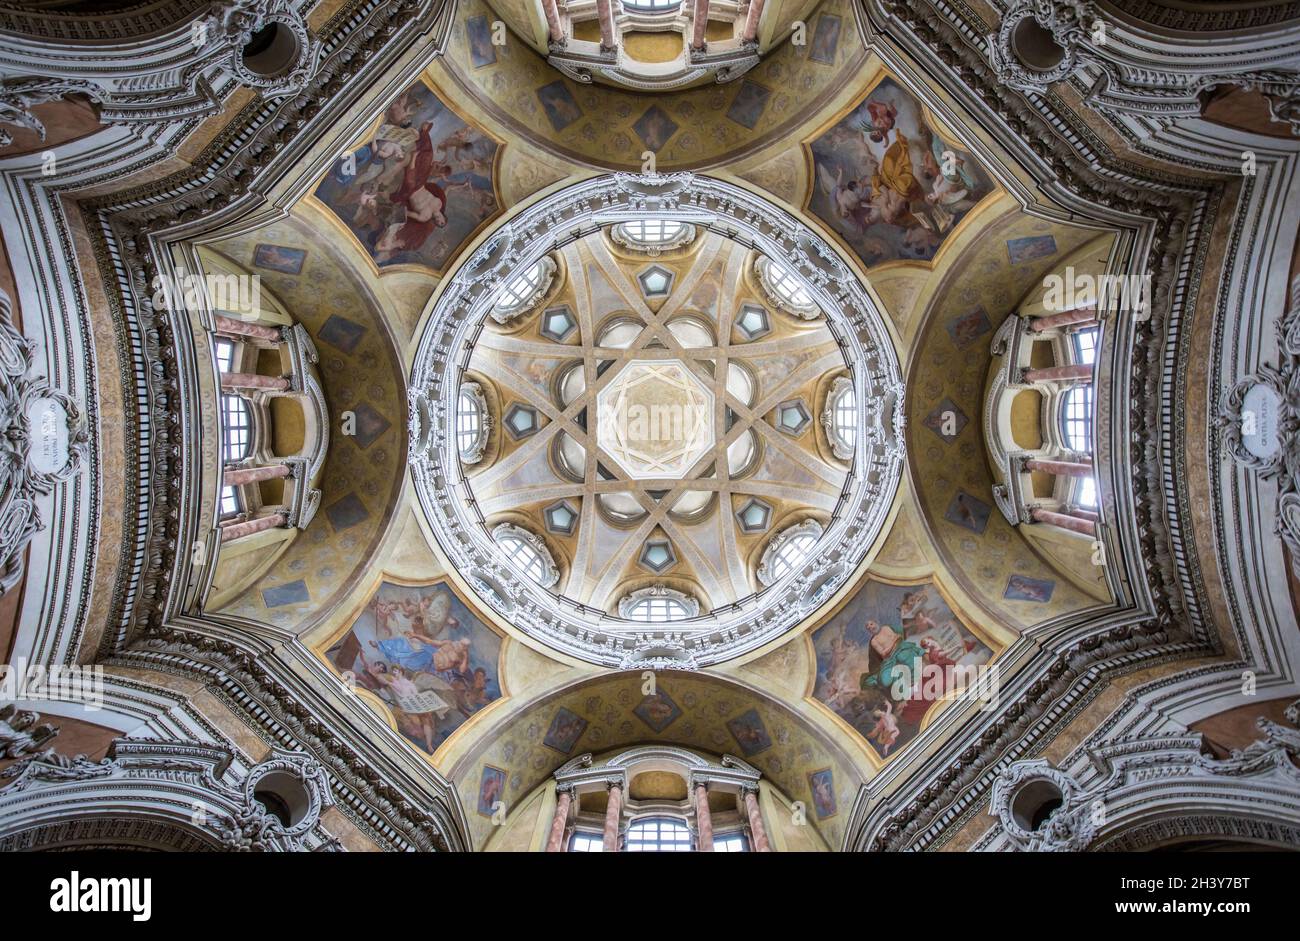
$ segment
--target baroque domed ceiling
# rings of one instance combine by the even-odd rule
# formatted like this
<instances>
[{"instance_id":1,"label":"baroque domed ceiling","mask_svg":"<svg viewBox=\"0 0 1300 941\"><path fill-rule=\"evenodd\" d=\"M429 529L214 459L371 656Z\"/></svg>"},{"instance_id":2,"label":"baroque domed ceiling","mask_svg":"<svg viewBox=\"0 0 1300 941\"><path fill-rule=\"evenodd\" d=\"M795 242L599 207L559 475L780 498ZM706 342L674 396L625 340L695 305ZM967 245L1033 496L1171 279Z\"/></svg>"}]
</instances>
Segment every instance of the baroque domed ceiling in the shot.
<instances>
[{"instance_id":1,"label":"baroque domed ceiling","mask_svg":"<svg viewBox=\"0 0 1300 941\"><path fill-rule=\"evenodd\" d=\"M716 659L762 643L834 593L864 558L891 503L898 472L901 385L891 344L874 304L828 247L776 257L724 233L725 210L714 208L717 197L746 198L700 179L683 177L658 183L598 182L610 201L651 198L662 210L623 221L612 207L605 225L532 260L547 242L533 238L528 258L497 262L501 287L485 292L481 324L464 321L457 334L471 336L456 401L444 404L443 423L420 390L442 380L440 357L416 364L417 480L447 476L422 496L443 549L455 558L462 550L440 507L454 508L494 542L506 565L464 571L471 586L510 612L519 559L537 559L524 574L556 599L551 611L589 634L578 644L542 620L535 628L546 641L599 661ZM771 222L789 228L791 243L813 246L813 234L770 207ZM460 460L424 463L424 454L437 454L437 430ZM582 187L560 194L561 207L590 196ZM486 254L509 258L509 231ZM435 300L432 323L461 295ZM621 622L674 622L665 632Z\"/></svg>"},{"instance_id":2,"label":"baroque domed ceiling","mask_svg":"<svg viewBox=\"0 0 1300 941\"><path fill-rule=\"evenodd\" d=\"M14 453L1 501L0 648L38 662L104 665L104 700L92 712L61 702L53 732L23 712L1 714L0 840L76 840L20 796L93 765L120 776L189 761L140 814L184 847L235 839L177 813L198 795L274 848L559 850L643 844L651 818L679 820L688 844L770 849L1068 848L1157 843L1219 798L1200 778L1242 780L1278 817L1270 841L1300 833L1288 698L1296 694L1294 414L1296 299L1294 83L1246 42L1212 74L1104 3L732 0L405 0L187 0L182 4L57 3L12 17L13 51L0 58L5 257L0 265L0 349ZM1275 58L1300 57L1269 3L1247 16L1206 9L1188 21L1275 36ZM1166 774L1140 771L1149 757L1193 796L1154 824L1137 811ZM135 46L91 43L94 11L163 45L141 62ZM1149 1L1130 12L1163 36L1181 4ZM60 43L80 51L73 79L50 63ZM1098 824L1085 811L1104 798L1118 815ZM1148 84L1141 65L1157 54L1168 70ZM39 751L56 734L78 754ZM1213 833L1262 827L1213 819Z\"/></svg>"}]
</instances>

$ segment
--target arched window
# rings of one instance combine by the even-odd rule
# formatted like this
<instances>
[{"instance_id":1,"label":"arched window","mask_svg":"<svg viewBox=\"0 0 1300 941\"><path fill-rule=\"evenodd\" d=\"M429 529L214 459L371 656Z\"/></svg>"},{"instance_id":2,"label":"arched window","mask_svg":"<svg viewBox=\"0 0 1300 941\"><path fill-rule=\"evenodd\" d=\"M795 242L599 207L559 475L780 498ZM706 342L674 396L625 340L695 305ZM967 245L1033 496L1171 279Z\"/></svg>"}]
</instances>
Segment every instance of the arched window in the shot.
<instances>
[{"instance_id":1,"label":"arched window","mask_svg":"<svg viewBox=\"0 0 1300 941\"><path fill-rule=\"evenodd\" d=\"M675 9L680 6L681 0L624 0L623 6L633 10L660 12Z\"/></svg>"},{"instance_id":2,"label":"arched window","mask_svg":"<svg viewBox=\"0 0 1300 941\"><path fill-rule=\"evenodd\" d=\"M851 378L840 376L835 381L828 395L822 418L822 423L826 430L833 452L838 459L847 460L852 458L856 443L859 421L856 395Z\"/></svg>"},{"instance_id":3,"label":"arched window","mask_svg":"<svg viewBox=\"0 0 1300 941\"><path fill-rule=\"evenodd\" d=\"M237 395L222 395L223 448L222 453L224 463L238 462L246 457L251 446L252 432L251 415L247 401Z\"/></svg>"},{"instance_id":4,"label":"arched window","mask_svg":"<svg viewBox=\"0 0 1300 941\"><path fill-rule=\"evenodd\" d=\"M808 535L799 535L783 542L776 551L773 558L773 573L778 579L805 561L811 554L812 549L816 542L815 537Z\"/></svg>"},{"instance_id":5,"label":"arched window","mask_svg":"<svg viewBox=\"0 0 1300 941\"><path fill-rule=\"evenodd\" d=\"M618 243L628 248L656 254L662 251L674 249L690 243L695 237L695 227L679 221L663 219L645 219L616 224L611 231L611 237Z\"/></svg>"},{"instance_id":6,"label":"arched window","mask_svg":"<svg viewBox=\"0 0 1300 941\"><path fill-rule=\"evenodd\" d=\"M547 588L551 587L558 581L559 575L549 552L540 538L527 530L508 524L501 524L492 531L493 538L513 568L530 579Z\"/></svg>"},{"instance_id":7,"label":"arched window","mask_svg":"<svg viewBox=\"0 0 1300 941\"><path fill-rule=\"evenodd\" d=\"M1092 453L1092 416L1093 394L1092 385L1088 383L1069 387L1064 394L1061 407L1061 432L1066 446L1079 453Z\"/></svg>"},{"instance_id":8,"label":"arched window","mask_svg":"<svg viewBox=\"0 0 1300 941\"><path fill-rule=\"evenodd\" d=\"M1096 483L1095 478L1090 476L1079 479L1074 489L1073 502L1081 508L1094 509L1098 506Z\"/></svg>"},{"instance_id":9,"label":"arched window","mask_svg":"<svg viewBox=\"0 0 1300 941\"><path fill-rule=\"evenodd\" d=\"M473 382L467 382L462 385L458 395L455 428L458 450L463 461L467 464L475 464L481 460L487 443L490 423L487 413L487 403L480 386Z\"/></svg>"},{"instance_id":10,"label":"arched window","mask_svg":"<svg viewBox=\"0 0 1300 941\"><path fill-rule=\"evenodd\" d=\"M482 425L481 416L477 403L471 395L463 390L459 393L456 424L457 443L462 454L472 449L478 439Z\"/></svg>"},{"instance_id":11,"label":"arched window","mask_svg":"<svg viewBox=\"0 0 1300 941\"><path fill-rule=\"evenodd\" d=\"M691 616L687 607L681 600L669 597L644 597L629 605L625 616L631 620L652 623L656 623L687 619Z\"/></svg>"},{"instance_id":12,"label":"arched window","mask_svg":"<svg viewBox=\"0 0 1300 941\"><path fill-rule=\"evenodd\" d=\"M556 263L548 256L544 256L520 273L506 280L499 290L491 315L498 322L504 323L519 314L536 306L545 296L549 289L557 269Z\"/></svg>"},{"instance_id":13,"label":"arched window","mask_svg":"<svg viewBox=\"0 0 1300 941\"><path fill-rule=\"evenodd\" d=\"M756 268L761 283L772 300L783 309L803 319L815 319L821 313L812 296L794 270L786 265L765 257L758 260Z\"/></svg>"},{"instance_id":14,"label":"arched window","mask_svg":"<svg viewBox=\"0 0 1300 941\"><path fill-rule=\"evenodd\" d=\"M661 623L688 619L698 616L700 609L699 601L687 594L659 585L632 591L619 602L618 610L621 617L631 620L646 623Z\"/></svg>"},{"instance_id":15,"label":"arched window","mask_svg":"<svg viewBox=\"0 0 1300 941\"><path fill-rule=\"evenodd\" d=\"M765 550L757 573L760 582L765 585L772 585L809 559L823 532L822 526L814 520L807 520L802 523L788 527L773 537Z\"/></svg>"},{"instance_id":16,"label":"arched window","mask_svg":"<svg viewBox=\"0 0 1300 941\"><path fill-rule=\"evenodd\" d=\"M626 835L625 850L631 852L689 852L693 849L690 830L683 821L665 817L638 818L629 824Z\"/></svg>"}]
</instances>

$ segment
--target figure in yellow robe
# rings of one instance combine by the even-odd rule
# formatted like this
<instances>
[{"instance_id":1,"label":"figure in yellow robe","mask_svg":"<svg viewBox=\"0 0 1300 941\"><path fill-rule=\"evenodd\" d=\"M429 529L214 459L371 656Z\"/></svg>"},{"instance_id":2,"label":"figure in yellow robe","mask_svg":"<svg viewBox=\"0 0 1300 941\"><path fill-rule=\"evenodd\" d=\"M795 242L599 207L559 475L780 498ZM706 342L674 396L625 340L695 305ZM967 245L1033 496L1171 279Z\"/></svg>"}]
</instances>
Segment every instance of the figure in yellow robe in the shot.
<instances>
[{"instance_id":1,"label":"figure in yellow robe","mask_svg":"<svg viewBox=\"0 0 1300 941\"><path fill-rule=\"evenodd\" d=\"M912 204L922 201L925 195L924 190L915 175L911 158L909 140L900 132L896 132L894 142L888 146L871 181L875 196L874 200L884 220L903 227L924 224L912 211Z\"/></svg>"}]
</instances>

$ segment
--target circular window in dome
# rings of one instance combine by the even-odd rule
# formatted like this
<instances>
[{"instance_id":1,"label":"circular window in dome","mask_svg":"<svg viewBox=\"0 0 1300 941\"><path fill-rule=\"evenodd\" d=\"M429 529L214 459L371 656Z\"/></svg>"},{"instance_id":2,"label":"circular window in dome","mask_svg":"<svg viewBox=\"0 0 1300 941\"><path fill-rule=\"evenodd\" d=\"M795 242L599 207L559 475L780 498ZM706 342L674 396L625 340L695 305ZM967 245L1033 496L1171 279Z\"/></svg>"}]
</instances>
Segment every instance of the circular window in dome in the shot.
<instances>
[{"instance_id":1,"label":"circular window in dome","mask_svg":"<svg viewBox=\"0 0 1300 941\"><path fill-rule=\"evenodd\" d=\"M832 246L788 213L730 184L687 173L663 178L612 176L582 182L521 211L454 271L428 313L411 375L413 466L422 512L464 586L492 585L477 601L517 628L565 653L604 665L703 667L754 649L811 617L853 575L881 533L901 477L901 379L897 356L873 300ZM508 435L499 451L466 474L454 438L433 433L436 416L456 413L452 396L467 374L495 386L488 397L532 416L527 434ZM829 459L812 425L814 394L834 377L862 430L850 459ZM622 249L629 211L640 219L635 235L690 227L700 235L653 263ZM538 294L546 271L545 306L530 296L513 306L508 325L499 321L504 296ZM570 311L561 358L546 311ZM642 595L645 578L661 576L668 584ZM767 316L774 301L796 317Z\"/></svg>"}]
</instances>

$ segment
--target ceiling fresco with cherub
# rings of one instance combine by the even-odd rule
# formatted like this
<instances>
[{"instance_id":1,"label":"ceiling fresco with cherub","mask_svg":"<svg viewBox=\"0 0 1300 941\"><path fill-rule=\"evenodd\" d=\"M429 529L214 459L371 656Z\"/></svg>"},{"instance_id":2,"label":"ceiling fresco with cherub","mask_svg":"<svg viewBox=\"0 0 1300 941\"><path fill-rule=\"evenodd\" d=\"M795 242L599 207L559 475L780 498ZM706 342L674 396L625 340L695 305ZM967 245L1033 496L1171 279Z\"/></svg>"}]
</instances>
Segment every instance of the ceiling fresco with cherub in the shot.
<instances>
[{"instance_id":1,"label":"ceiling fresco with cherub","mask_svg":"<svg viewBox=\"0 0 1300 941\"><path fill-rule=\"evenodd\" d=\"M851 111L806 145L817 182L806 208L824 222L870 267L887 261L932 259L946 238L976 204L995 189L987 173L974 157L945 131L931 113L893 78L883 77Z\"/></svg>"},{"instance_id":2,"label":"ceiling fresco with cherub","mask_svg":"<svg viewBox=\"0 0 1300 941\"><path fill-rule=\"evenodd\" d=\"M463 243L502 208L496 182L500 144L456 114L423 79L406 88L386 109L382 120L361 145L343 155L316 188L315 195L344 225L378 267L417 264L441 272Z\"/></svg>"},{"instance_id":3,"label":"ceiling fresco with cherub","mask_svg":"<svg viewBox=\"0 0 1300 941\"><path fill-rule=\"evenodd\" d=\"M351 682L376 694L391 712L400 732L430 755L469 718L502 695L499 667L502 639L473 613L444 579L429 585L405 585L384 579L344 635L327 650L329 661Z\"/></svg>"},{"instance_id":4,"label":"ceiling fresco with cherub","mask_svg":"<svg viewBox=\"0 0 1300 941\"><path fill-rule=\"evenodd\" d=\"M845 605L810 635L816 654L817 671L813 697L870 742L882 760L902 749L913 739L936 704L965 690L978 693L970 671L987 666L996 651L967 625L932 581L897 585L869 577Z\"/></svg>"}]
</instances>

